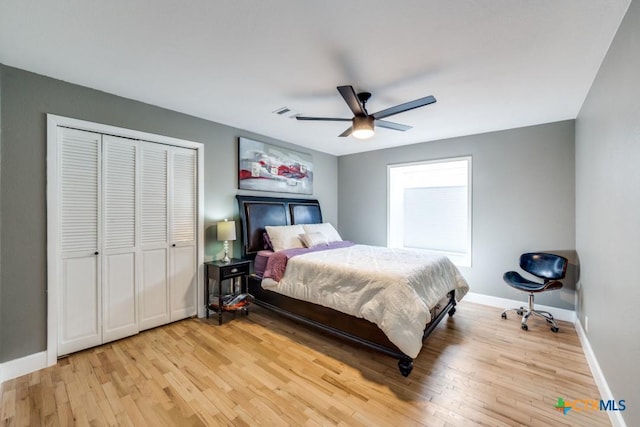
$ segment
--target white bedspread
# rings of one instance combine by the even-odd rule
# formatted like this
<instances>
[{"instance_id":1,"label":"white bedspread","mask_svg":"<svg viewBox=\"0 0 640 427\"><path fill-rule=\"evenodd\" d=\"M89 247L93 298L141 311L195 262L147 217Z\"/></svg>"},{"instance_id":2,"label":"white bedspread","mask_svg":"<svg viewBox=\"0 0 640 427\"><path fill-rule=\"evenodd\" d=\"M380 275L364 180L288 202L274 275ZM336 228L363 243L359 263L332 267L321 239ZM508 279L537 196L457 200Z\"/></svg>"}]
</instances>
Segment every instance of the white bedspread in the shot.
<instances>
[{"instance_id":1,"label":"white bedspread","mask_svg":"<svg viewBox=\"0 0 640 427\"><path fill-rule=\"evenodd\" d=\"M304 254L289 259L285 273L279 283L267 278L262 281L262 287L285 295L331 308L375 323L402 352L414 359L421 350L423 330L430 320L430 311L450 290L455 290L455 296L458 301L468 292L469 287L457 268L447 257L428 255L413 251L362 245Z\"/></svg>"}]
</instances>

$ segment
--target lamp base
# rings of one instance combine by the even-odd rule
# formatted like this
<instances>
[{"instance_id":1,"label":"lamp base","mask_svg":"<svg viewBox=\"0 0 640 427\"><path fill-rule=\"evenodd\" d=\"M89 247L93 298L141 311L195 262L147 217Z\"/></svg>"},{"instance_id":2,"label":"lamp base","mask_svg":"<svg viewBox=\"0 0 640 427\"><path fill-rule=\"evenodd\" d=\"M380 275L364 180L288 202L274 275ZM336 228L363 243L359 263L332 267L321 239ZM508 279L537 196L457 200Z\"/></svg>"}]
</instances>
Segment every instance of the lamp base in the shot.
<instances>
[{"instance_id":1,"label":"lamp base","mask_svg":"<svg viewBox=\"0 0 640 427\"><path fill-rule=\"evenodd\" d=\"M223 263L230 263L231 260L228 255L228 241L225 240L224 243L224 252L225 254L221 261Z\"/></svg>"}]
</instances>

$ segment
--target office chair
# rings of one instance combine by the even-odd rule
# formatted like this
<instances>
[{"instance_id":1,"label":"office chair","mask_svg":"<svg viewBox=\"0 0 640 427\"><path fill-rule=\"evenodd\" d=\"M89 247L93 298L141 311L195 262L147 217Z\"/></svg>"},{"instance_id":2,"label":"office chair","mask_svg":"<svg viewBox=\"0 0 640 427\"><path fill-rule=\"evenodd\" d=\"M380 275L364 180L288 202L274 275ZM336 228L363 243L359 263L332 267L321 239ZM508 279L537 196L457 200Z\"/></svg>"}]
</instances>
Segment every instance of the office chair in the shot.
<instances>
[{"instance_id":1,"label":"office chair","mask_svg":"<svg viewBox=\"0 0 640 427\"><path fill-rule=\"evenodd\" d=\"M520 260L520 268L527 272L544 280L543 284L541 283L529 280L521 276L518 272L512 271L507 272L502 276L505 282L514 288L529 294L528 303L528 308L522 307L504 310L501 315L502 319L507 319L507 312L514 311L522 317L521 327L524 331L528 330L527 322L530 316L533 315L541 317L552 325L551 331L555 333L559 331L557 324L553 316L548 311L534 310L534 294L536 293L560 289L563 285L559 280L565 277L568 261L565 257L546 253L526 253L521 255Z\"/></svg>"}]
</instances>

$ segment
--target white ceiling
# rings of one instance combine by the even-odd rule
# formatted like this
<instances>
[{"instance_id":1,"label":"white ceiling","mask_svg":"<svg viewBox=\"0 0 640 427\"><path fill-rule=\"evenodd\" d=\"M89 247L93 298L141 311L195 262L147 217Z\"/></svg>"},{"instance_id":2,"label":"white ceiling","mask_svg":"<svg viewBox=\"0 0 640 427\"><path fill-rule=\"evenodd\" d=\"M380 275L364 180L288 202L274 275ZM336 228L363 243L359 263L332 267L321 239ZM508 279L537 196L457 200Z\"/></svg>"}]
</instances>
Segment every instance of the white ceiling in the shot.
<instances>
[{"instance_id":1,"label":"white ceiling","mask_svg":"<svg viewBox=\"0 0 640 427\"><path fill-rule=\"evenodd\" d=\"M56 0L0 0L0 62L5 64L247 130L336 155L575 118L631 0L393 0L307 0ZM438 103L387 118L414 127L405 133L380 128L370 141L336 137L350 124L337 122L301 122L272 113L283 106L305 115L351 118L352 114L337 91L337 85L350 85L374 93L367 106L370 113L428 95L436 96Z\"/></svg>"}]
</instances>

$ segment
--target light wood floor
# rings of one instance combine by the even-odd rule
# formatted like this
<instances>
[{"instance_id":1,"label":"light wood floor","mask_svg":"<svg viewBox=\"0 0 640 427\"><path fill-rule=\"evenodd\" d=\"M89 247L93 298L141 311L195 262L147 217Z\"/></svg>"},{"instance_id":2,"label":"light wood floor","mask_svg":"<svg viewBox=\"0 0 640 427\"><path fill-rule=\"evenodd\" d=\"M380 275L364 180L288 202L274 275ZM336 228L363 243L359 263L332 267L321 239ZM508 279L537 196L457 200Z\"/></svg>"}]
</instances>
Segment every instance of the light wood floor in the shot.
<instances>
[{"instance_id":1,"label":"light wood floor","mask_svg":"<svg viewBox=\"0 0 640 427\"><path fill-rule=\"evenodd\" d=\"M528 333L520 330L516 317L500 320L500 310L462 301L454 317L444 320L426 342L410 377L400 376L394 359L338 340L311 330L259 308L254 308L248 317L240 316L217 327L217 321L190 319L142 333L136 336L75 354L59 361L57 365L4 383L2 387L0 421L1 425L125 425L144 426L257 425L274 426L283 425L442 426L481 425L500 426L611 425L605 412L570 412L564 415L553 408L559 396L565 399L600 398L573 326L560 323L560 332L554 335L543 322L531 321Z\"/></svg>"}]
</instances>

